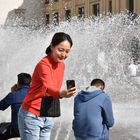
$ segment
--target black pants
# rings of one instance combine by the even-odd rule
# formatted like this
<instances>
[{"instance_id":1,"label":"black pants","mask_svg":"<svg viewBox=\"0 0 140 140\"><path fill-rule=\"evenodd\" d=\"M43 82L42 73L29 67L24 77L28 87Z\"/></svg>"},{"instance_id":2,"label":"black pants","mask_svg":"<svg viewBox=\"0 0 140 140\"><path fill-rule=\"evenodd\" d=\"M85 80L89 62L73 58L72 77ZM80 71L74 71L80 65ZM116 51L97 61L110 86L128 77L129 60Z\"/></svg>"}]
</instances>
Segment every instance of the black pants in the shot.
<instances>
[{"instance_id":1,"label":"black pants","mask_svg":"<svg viewBox=\"0 0 140 140\"><path fill-rule=\"evenodd\" d=\"M12 123L1 123L0 126L0 140L8 140L10 138L20 137L18 129L12 127L11 124Z\"/></svg>"}]
</instances>

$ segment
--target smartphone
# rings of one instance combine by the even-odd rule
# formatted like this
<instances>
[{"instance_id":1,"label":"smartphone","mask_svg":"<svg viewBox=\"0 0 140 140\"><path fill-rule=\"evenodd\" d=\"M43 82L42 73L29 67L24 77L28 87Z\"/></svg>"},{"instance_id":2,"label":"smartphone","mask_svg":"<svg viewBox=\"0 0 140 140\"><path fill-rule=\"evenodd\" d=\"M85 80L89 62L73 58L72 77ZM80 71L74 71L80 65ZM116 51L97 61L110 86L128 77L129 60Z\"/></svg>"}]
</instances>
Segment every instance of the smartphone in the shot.
<instances>
[{"instance_id":1,"label":"smartphone","mask_svg":"<svg viewBox=\"0 0 140 140\"><path fill-rule=\"evenodd\" d=\"M67 89L69 89L73 87L75 87L75 80L66 80Z\"/></svg>"}]
</instances>

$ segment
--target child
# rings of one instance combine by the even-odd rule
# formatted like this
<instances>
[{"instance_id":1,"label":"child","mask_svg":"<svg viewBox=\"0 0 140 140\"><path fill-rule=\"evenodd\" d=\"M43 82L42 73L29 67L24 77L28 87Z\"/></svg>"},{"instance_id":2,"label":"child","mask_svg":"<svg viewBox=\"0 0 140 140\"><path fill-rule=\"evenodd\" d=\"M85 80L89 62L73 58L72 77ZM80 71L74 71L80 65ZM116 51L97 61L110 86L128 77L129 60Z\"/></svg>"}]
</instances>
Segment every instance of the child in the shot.
<instances>
[{"instance_id":1,"label":"child","mask_svg":"<svg viewBox=\"0 0 140 140\"><path fill-rule=\"evenodd\" d=\"M113 112L112 109L112 105L110 97L103 91L105 87L105 84L103 80L99 79L96 79L92 80L90 88L89 86L86 91L80 91L78 95L75 97L74 104L74 112L73 129L76 140L109 140L109 128L113 126L114 122Z\"/></svg>"}]
</instances>

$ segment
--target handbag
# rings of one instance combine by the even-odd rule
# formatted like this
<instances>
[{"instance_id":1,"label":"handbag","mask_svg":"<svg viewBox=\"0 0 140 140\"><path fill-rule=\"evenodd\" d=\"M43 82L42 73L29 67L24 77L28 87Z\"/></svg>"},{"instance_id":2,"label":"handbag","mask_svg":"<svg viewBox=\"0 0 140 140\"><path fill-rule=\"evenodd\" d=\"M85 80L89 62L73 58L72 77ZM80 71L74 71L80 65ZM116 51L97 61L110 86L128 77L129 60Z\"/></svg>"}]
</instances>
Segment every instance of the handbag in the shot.
<instances>
[{"instance_id":1,"label":"handbag","mask_svg":"<svg viewBox=\"0 0 140 140\"><path fill-rule=\"evenodd\" d=\"M4 134L9 128L11 124L10 122L3 122L5 123L1 123L0 126L0 134Z\"/></svg>"},{"instance_id":2,"label":"handbag","mask_svg":"<svg viewBox=\"0 0 140 140\"><path fill-rule=\"evenodd\" d=\"M53 97L49 96L43 96L41 102L40 116L43 117L59 117L61 115L60 106L60 100L58 99L54 99Z\"/></svg>"},{"instance_id":3,"label":"handbag","mask_svg":"<svg viewBox=\"0 0 140 140\"><path fill-rule=\"evenodd\" d=\"M0 140L3 136L7 138L4 139L8 140L6 139L9 138L21 137L20 136L18 128L14 128L11 124L10 122L2 122L4 123L0 123Z\"/></svg>"}]
</instances>

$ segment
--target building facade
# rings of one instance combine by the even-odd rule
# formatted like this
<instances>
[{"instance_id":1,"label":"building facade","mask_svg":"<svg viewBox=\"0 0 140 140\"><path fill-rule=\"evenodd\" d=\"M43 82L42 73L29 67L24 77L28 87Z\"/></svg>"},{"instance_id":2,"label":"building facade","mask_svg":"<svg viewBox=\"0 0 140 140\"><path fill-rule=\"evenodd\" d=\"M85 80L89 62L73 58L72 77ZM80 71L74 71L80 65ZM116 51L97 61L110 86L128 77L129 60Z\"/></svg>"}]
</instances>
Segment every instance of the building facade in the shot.
<instances>
[{"instance_id":1,"label":"building facade","mask_svg":"<svg viewBox=\"0 0 140 140\"><path fill-rule=\"evenodd\" d=\"M127 10L132 13L136 13L136 14L140 15L140 0L45 0L44 11L46 20L46 24L52 23L57 24L61 21L70 20L72 16L77 16L79 19L92 16L106 15L109 13L113 14L117 14L121 12L121 11L125 11Z\"/></svg>"}]
</instances>

